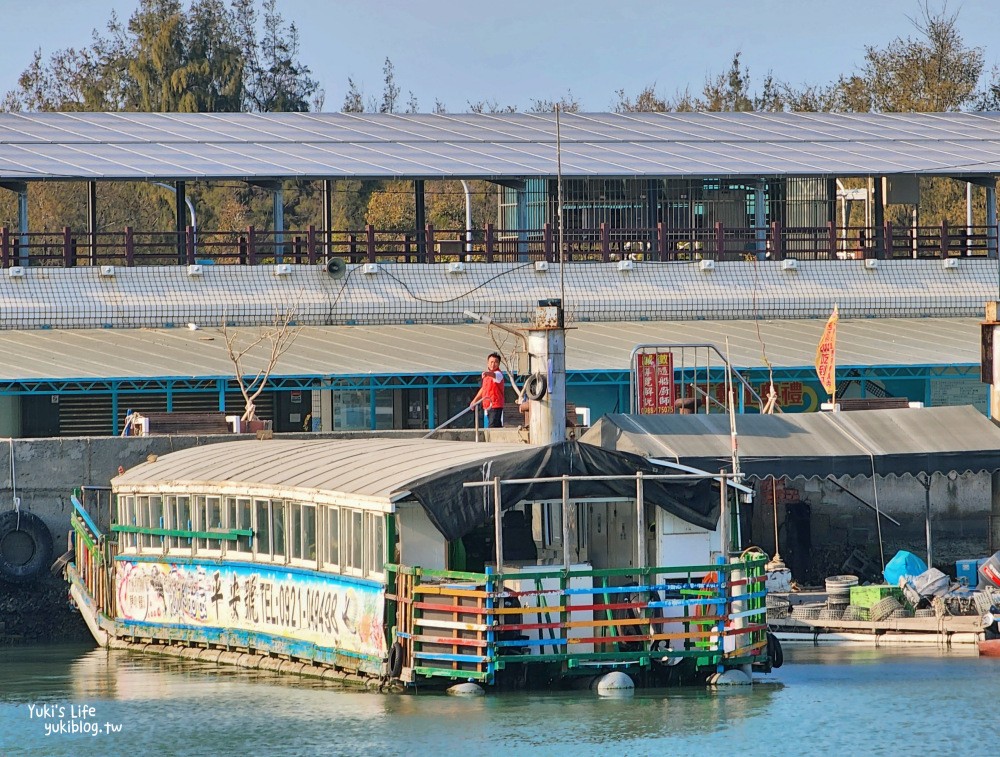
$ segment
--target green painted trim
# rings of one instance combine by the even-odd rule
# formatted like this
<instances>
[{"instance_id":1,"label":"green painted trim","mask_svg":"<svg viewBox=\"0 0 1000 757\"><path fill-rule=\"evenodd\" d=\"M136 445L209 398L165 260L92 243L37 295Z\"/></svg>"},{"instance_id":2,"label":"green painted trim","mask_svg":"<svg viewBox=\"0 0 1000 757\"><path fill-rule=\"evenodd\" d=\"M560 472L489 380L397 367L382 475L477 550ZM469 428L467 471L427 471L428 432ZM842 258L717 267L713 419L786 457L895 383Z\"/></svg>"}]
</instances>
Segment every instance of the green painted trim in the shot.
<instances>
[{"instance_id":1,"label":"green painted trim","mask_svg":"<svg viewBox=\"0 0 1000 757\"><path fill-rule=\"evenodd\" d=\"M466 670L440 669L429 667L415 667L412 671L416 674L431 677L442 677L467 680L471 679L482 680L486 680L489 674L485 672Z\"/></svg>"},{"instance_id":2,"label":"green painted trim","mask_svg":"<svg viewBox=\"0 0 1000 757\"><path fill-rule=\"evenodd\" d=\"M217 531L199 531L145 527L126 525L111 525L112 532L130 533L166 537L194 538L227 541L235 541L241 536L253 537L254 533L249 529L229 529Z\"/></svg>"}]
</instances>

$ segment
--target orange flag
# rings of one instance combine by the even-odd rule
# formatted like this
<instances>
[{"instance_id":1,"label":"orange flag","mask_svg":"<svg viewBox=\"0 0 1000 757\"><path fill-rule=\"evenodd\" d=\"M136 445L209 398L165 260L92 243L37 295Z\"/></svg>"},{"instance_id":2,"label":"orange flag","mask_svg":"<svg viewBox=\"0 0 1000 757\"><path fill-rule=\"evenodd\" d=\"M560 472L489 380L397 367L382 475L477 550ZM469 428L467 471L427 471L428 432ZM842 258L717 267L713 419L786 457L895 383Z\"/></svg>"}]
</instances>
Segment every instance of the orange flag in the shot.
<instances>
[{"instance_id":1,"label":"orange flag","mask_svg":"<svg viewBox=\"0 0 1000 757\"><path fill-rule=\"evenodd\" d=\"M834 396L836 385L835 371L836 367L836 329L839 318L837 305L835 305L833 312L828 321L818 345L816 355L815 368L821 384L828 394Z\"/></svg>"}]
</instances>

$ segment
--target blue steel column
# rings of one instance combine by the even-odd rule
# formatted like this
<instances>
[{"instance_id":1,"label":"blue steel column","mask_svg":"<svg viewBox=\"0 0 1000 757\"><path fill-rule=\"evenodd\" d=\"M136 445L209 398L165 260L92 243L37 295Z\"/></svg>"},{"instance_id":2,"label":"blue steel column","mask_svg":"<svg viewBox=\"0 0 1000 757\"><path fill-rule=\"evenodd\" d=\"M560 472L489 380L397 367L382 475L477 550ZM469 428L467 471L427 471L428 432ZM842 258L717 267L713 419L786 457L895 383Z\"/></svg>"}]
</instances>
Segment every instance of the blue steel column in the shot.
<instances>
[{"instance_id":1,"label":"blue steel column","mask_svg":"<svg viewBox=\"0 0 1000 757\"><path fill-rule=\"evenodd\" d=\"M272 202L275 234L274 239L275 247L274 254L276 263L281 263L283 259L284 249L284 223L283 186L279 181L276 186L272 191Z\"/></svg>"},{"instance_id":2,"label":"blue steel column","mask_svg":"<svg viewBox=\"0 0 1000 757\"><path fill-rule=\"evenodd\" d=\"M433 376L428 379L428 401L427 405L428 409L428 429L432 429L436 427L436 411L435 394L436 380Z\"/></svg>"},{"instance_id":3,"label":"blue steel column","mask_svg":"<svg viewBox=\"0 0 1000 757\"><path fill-rule=\"evenodd\" d=\"M528 220L527 197L527 182L522 182L515 188L516 208L516 217L518 248L518 260L525 263L528 259L528 249L527 230Z\"/></svg>"},{"instance_id":4,"label":"blue steel column","mask_svg":"<svg viewBox=\"0 0 1000 757\"><path fill-rule=\"evenodd\" d=\"M112 433L117 436L120 432L118 425L118 410L119 406L118 397L118 387L117 383L111 383L111 392L112 406L111 410L112 414Z\"/></svg>"},{"instance_id":5,"label":"blue steel column","mask_svg":"<svg viewBox=\"0 0 1000 757\"><path fill-rule=\"evenodd\" d=\"M219 397L218 404L218 408L220 412L226 412L226 391L227 381L224 379L217 379L217 388Z\"/></svg>"},{"instance_id":6,"label":"blue steel column","mask_svg":"<svg viewBox=\"0 0 1000 757\"><path fill-rule=\"evenodd\" d=\"M23 266L27 266L29 261L28 216L28 197L26 185L22 185L17 191L18 195L18 218L19 240L19 264Z\"/></svg>"},{"instance_id":7,"label":"blue steel column","mask_svg":"<svg viewBox=\"0 0 1000 757\"><path fill-rule=\"evenodd\" d=\"M166 412L173 412L173 394L174 382L169 380L166 384Z\"/></svg>"},{"instance_id":8,"label":"blue steel column","mask_svg":"<svg viewBox=\"0 0 1000 757\"><path fill-rule=\"evenodd\" d=\"M370 411L370 430L376 430L377 425L376 420L376 396L375 381L374 377L369 377Z\"/></svg>"}]
</instances>

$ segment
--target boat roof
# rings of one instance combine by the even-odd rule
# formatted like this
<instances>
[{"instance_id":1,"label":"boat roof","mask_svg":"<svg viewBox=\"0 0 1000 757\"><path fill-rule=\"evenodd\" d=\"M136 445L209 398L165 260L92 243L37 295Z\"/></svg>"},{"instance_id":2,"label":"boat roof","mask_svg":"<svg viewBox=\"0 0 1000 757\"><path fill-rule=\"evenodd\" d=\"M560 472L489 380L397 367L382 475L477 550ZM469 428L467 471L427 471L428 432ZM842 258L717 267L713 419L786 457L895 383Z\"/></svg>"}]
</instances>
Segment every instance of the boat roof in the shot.
<instances>
[{"instance_id":1,"label":"boat roof","mask_svg":"<svg viewBox=\"0 0 1000 757\"><path fill-rule=\"evenodd\" d=\"M502 454L523 451L526 445L511 443L479 443L441 440L372 438L354 439L261 439L249 438L185 449L147 461L112 479L112 484L117 491L149 490L155 487L206 491L252 487L255 492L272 491L274 496L299 496L309 500L347 503L362 501L371 506L388 508L408 493L408 483L457 465L485 461Z\"/></svg>"},{"instance_id":2,"label":"boat roof","mask_svg":"<svg viewBox=\"0 0 1000 757\"><path fill-rule=\"evenodd\" d=\"M740 414L735 417L741 472L757 478L773 477L881 476L1000 470L1000 428L972 406L864 410L834 413ZM641 415L610 414L602 417L581 439L592 444L604 442L618 450L674 461L710 470L731 459L732 436L729 417L725 414Z\"/></svg>"}]
</instances>

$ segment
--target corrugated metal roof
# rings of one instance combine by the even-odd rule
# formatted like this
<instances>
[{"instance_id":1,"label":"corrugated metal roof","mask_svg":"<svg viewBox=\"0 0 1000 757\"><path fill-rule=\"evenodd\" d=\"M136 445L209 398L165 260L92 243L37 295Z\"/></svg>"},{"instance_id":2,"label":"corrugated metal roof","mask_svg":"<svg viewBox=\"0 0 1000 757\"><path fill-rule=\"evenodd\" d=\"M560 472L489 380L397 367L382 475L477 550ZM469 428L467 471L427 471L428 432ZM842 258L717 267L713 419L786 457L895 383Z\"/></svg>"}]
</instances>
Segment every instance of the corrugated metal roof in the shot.
<instances>
[{"instance_id":1,"label":"corrugated metal roof","mask_svg":"<svg viewBox=\"0 0 1000 757\"><path fill-rule=\"evenodd\" d=\"M107 329L0 331L0 381L124 379L137 378L227 378L233 374L220 329L177 329ZM477 372L485 355L496 348L485 326L469 325L351 326L302 326L292 347L282 356L274 376L441 375ZM569 371L626 370L632 349L639 344L713 343L724 353L727 339L732 363L739 368L763 367L765 357L775 367L804 367L814 365L816 349L825 321L817 319L770 321L698 321L577 323L567 333L567 367ZM980 320L972 318L934 319L841 319L838 330L838 366L974 365L980 362ZM262 358L246 360L246 372L256 372Z\"/></svg>"},{"instance_id":2,"label":"corrugated metal roof","mask_svg":"<svg viewBox=\"0 0 1000 757\"><path fill-rule=\"evenodd\" d=\"M741 414L735 417L742 471L751 476L823 477L829 475L871 476L873 469L880 475L931 472L997 470L1000 466L1000 429L972 406L823 413L795 413L775 415ZM731 425L728 416L703 414L644 416L613 414L602 417L580 440L594 445L606 440L621 451L672 460L709 471L731 466Z\"/></svg>"},{"instance_id":3,"label":"corrugated metal roof","mask_svg":"<svg viewBox=\"0 0 1000 757\"><path fill-rule=\"evenodd\" d=\"M386 505L406 491L409 483L459 465L481 461L508 453L524 452L524 444L480 443L414 439L297 440L285 439L259 440L251 439L203 446L172 453L139 465L112 480L116 487L133 490L146 486L167 485L173 488L197 487L211 482L283 492L295 491L302 493L349 497Z\"/></svg>"},{"instance_id":4,"label":"corrugated metal roof","mask_svg":"<svg viewBox=\"0 0 1000 757\"><path fill-rule=\"evenodd\" d=\"M557 174L555 114L405 114L284 113L274 114L78 113L0 113L0 179L229 179L387 177L449 178L553 177ZM996 174L1000 169L1000 113L878 114L778 113L592 113L561 116L562 173L566 176L670 176L877 175L907 173L954 175Z\"/></svg>"}]
</instances>

